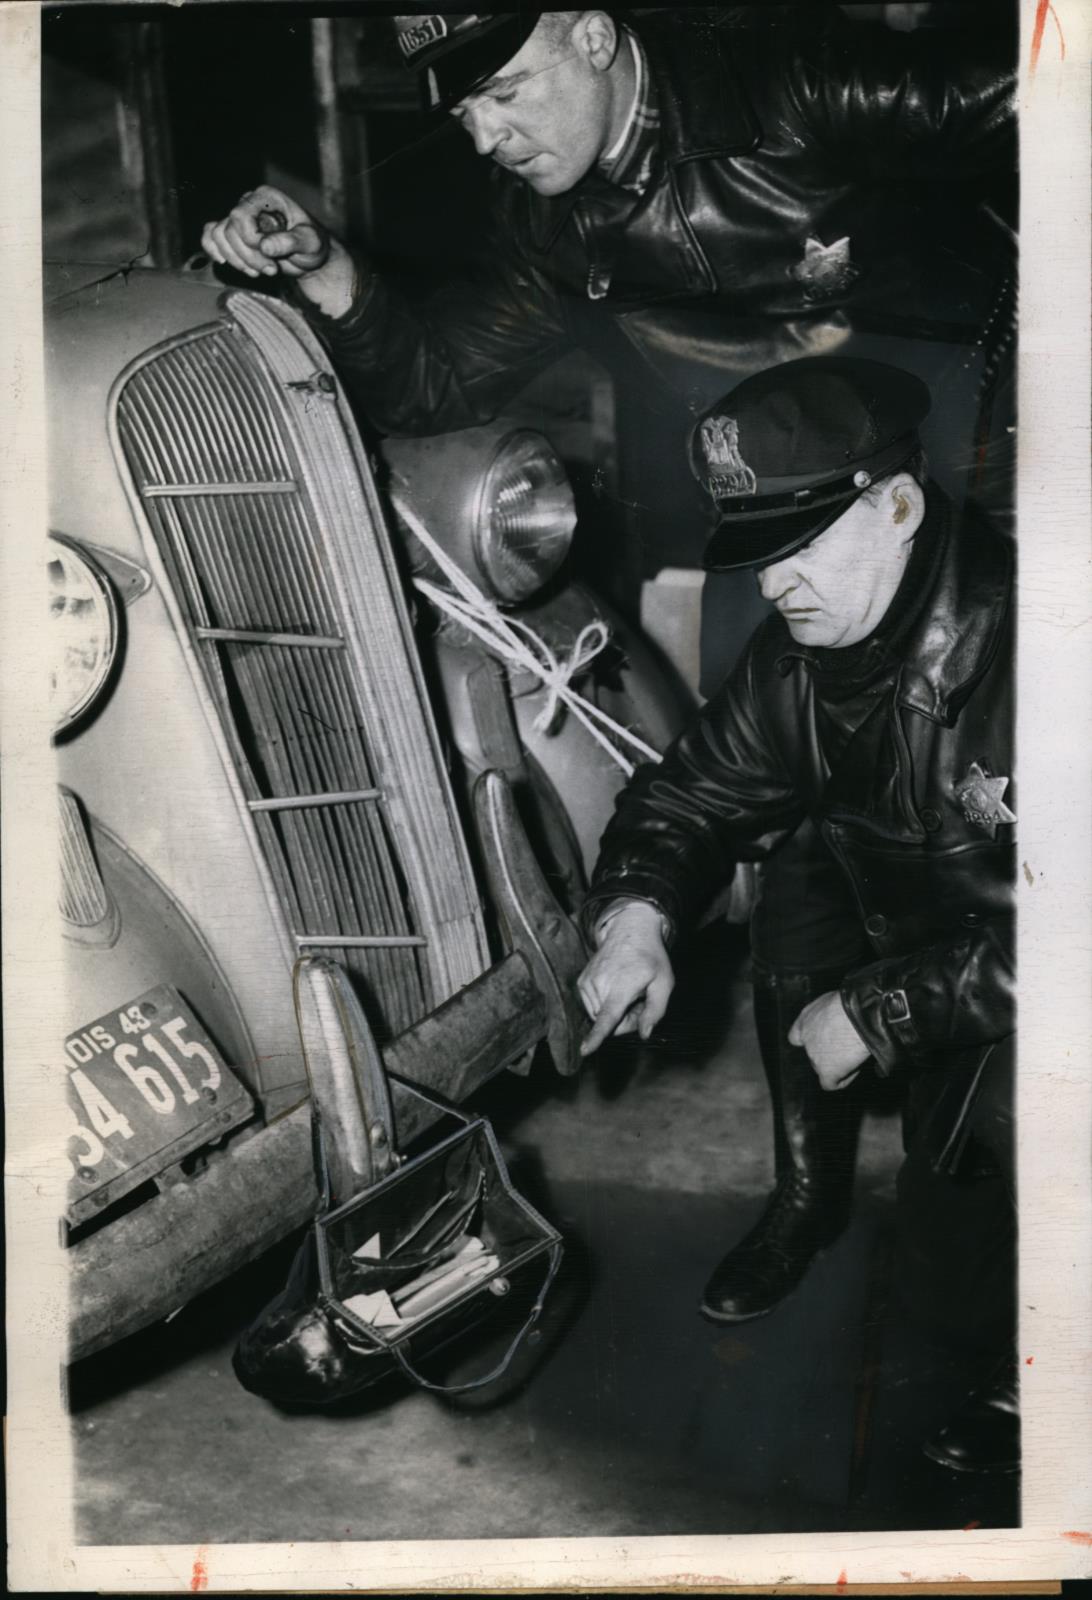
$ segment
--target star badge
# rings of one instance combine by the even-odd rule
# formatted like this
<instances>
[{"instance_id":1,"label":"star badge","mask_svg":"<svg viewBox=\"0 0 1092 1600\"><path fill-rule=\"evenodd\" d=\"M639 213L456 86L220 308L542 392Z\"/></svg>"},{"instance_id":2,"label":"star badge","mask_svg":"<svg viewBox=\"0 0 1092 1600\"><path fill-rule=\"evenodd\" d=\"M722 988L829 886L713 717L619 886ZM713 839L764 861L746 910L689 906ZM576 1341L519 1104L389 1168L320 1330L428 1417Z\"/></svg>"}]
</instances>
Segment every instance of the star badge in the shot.
<instances>
[{"instance_id":1,"label":"star badge","mask_svg":"<svg viewBox=\"0 0 1092 1600\"><path fill-rule=\"evenodd\" d=\"M990 775L976 762L971 764L967 777L954 786L954 792L961 805L965 818L973 825L980 827L995 840L999 824L1016 823L1016 815L1004 802L1002 798L1010 781L1008 777Z\"/></svg>"},{"instance_id":2,"label":"star badge","mask_svg":"<svg viewBox=\"0 0 1092 1600\"><path fill-rule=\"evenodd\" d=\"M859 275L859 269L852 263L850 237L845 235L828 246L815 236L806 238L804 259L789 270L792 276L804 286L806 299L827 295L834 295L847 289Z\"/></svg>"}]
</instances>

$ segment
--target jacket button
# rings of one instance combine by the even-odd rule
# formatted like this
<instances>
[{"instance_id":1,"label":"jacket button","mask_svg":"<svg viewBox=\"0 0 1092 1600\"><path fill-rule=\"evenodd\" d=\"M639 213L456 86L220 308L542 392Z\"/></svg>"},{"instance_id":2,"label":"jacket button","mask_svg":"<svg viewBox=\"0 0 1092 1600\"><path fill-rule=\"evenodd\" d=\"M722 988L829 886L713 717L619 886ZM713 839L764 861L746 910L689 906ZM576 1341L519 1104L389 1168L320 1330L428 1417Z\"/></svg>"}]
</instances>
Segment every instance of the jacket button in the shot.
<instances>
[{"instance_id":1,"label":"jacket button","mask_svg":"<svg viewBox=\"0 0 1092 1600\"><path fill-rule=\"evenodd\" d=\"M877 914L868 917L865 922L865 929L869 936L878 938L884 935L888 929L888 922L885 916Z\"/></svg>"},{"instance_id":2,"label":"jacket button","mask_svg":"<svg viewBox=\"0 0 1092 1600\"><path fill-rule=\"evenodd\" d=\"M968 928L974 928L980 926L983 920L980 914L973 912L966 912L961 917L961 921L962 925Z\"/></svg>"},{"instance_id":3,"label":"jacket button","mask_svg":"<svg viewBox=\"0 0 1092 1600\"><path fill-rule=\"evenodd\" d=\"M934 808L922 808L920 815L922 823L928 833L939 831L941 824L941 816Z\"/></svg>"}]
</instances>

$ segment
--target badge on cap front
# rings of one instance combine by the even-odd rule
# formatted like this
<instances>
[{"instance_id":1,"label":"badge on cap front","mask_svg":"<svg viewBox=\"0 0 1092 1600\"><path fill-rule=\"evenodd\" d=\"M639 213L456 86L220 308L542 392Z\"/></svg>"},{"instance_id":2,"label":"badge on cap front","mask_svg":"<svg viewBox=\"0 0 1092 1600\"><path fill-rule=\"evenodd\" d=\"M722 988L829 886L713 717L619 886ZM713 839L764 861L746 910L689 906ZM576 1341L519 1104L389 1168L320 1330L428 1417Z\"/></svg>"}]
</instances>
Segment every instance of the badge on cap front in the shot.
<instances>
[{"instance_id":1,"label":"badge on cap front","mask_svg":"<svg viewBox=\"0 0 1092 1600\"><path fill-rule=\"evenodd\" d=\"M700 429L701 444L709 472L707 487L714 499L733 495L746 496L754 495L757 487L756 475L740 454L738 422L734 419L723 414L703 419Z\"/></svg>"},{"instance_id":2,"label":"badge on cap front","mask_svg":"<svg viewBox=\"0 0 1092 1600\"><path fill-rule=\"evenodd\" d=\"M433 14L414 19L409 27L398 27L398 41L400 49L406 60L410 61L422 50L446 37L448 33L447 24L443 16Z\"/></svg>"}]
</instances>

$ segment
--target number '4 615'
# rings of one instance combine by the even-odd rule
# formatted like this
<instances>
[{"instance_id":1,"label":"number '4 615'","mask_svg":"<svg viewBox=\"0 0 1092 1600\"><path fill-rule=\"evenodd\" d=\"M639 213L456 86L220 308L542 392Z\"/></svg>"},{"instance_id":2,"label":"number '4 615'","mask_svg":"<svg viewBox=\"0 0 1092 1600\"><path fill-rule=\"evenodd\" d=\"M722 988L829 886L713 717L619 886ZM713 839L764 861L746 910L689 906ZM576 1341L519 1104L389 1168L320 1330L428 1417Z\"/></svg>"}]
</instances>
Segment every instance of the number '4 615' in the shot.
<instances>
[{"instance_id":1,"label":"number '4 615'","mask_svg":"<svg viewBox=\"0 0 1092 1600\"><path fill-rule=\"evenodd\" d=\"M152 1028L143 1033L140 1044L122 1043L115 1046L111 1054L115 1065L148 1105L160 1115L171 1115L179 1097L186 1106L200 1101L203 1092L209 1096L221 1085L221 1068L209 1050L198 1041L185 1038L186 1018L176 1017L162 1024L159 1031L182 1057L199 1068L196 1085ZM83 1148L73 1156L78 1167L95 1167L105 1155L104 1139L116 1136L126 1141L134 1136L131 1123L91 1078L79 1068L70 1073L70 1082L86 1113L86 1125L80 1124L70 1137L79 1140ZM140 1060L142 1049L157 1060L163 1071Z\"/></svg>"}]
</instances>

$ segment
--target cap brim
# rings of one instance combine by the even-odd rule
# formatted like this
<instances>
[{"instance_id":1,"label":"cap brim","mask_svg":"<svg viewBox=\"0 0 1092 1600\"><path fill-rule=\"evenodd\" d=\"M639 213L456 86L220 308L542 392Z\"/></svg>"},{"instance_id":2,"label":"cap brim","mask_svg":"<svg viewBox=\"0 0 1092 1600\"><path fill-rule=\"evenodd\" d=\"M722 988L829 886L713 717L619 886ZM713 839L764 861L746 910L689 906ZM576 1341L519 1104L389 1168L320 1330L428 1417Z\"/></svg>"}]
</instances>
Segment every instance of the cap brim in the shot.
<instances>
[{"instance_id":1,"label":"cap brim","mask_svg":"<svg viewBox=\"0 0 1092 1600\"><path fill-rule=\"evenodd\" d=\"M537 25L541 13L523 11L501 19L476 38L451 40L448 46L417 66L422 98L426 110L448 110L507 63L518 53Z\"/></svg>"},{"instance_id":2,"label":"cap brim","mask_svg":"<svg viewBox=\"0 0 1092 1600\"><path fill-rule=\"evenodd\" d=\"M832 525L859 497L861 491L823 507L810 507L767 514L728 513L722 517L704 553L703 566L708 571L727 571L765 566L800 549Z\"/></svg>"}]
</instances>

